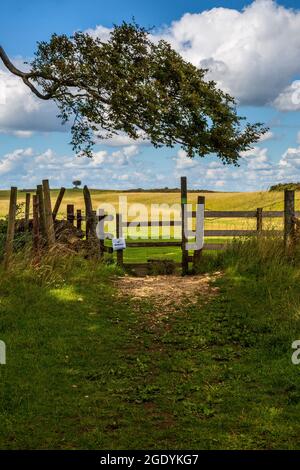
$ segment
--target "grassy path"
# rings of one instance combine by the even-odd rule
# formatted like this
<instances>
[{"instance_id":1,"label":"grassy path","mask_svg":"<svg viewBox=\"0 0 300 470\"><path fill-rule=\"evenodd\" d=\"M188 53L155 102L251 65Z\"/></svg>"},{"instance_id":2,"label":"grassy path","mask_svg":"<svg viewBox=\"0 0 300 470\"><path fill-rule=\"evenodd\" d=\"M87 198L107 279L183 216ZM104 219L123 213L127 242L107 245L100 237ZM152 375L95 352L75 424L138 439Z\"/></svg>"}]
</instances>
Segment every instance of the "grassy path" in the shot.
<instances>
[{"instance_id":1,"label":"grassy path","mask_svg":"<svg viewBox=\"0 0 300 470\"><path fill-rule=\"evenodd\" d=\"M299 448L300 377L298 368L290 363L290 345L300 331L299 318L295 315L292 322L280 305L281 297L268 296L263 281L250 273L244 274L231 270L209 287L207 277L189 278L164 278L143 282L129 278L117 279L113 268L98 266L77 258L68 268L58 266L49 274L50 267L43 267L40 273L16 272L7 277L0 273L0 338L7 343L7 365L0 367L0 449L81 449L189 448L200 449L223 448ZM299 280L296 276L291 287L300 302Z\"/></svg>"}]
</instances>

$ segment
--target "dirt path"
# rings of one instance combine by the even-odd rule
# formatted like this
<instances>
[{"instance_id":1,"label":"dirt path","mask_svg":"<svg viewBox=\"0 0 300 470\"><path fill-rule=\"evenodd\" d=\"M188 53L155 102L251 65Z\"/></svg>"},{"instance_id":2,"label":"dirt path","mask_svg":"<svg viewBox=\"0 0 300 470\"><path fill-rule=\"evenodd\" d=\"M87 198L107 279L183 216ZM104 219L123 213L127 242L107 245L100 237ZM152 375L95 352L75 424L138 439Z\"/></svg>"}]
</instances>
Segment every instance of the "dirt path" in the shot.
<instances>
[{"instance_id":1,"label":"dirt path","mask_svg":"<svg viewBox=\"0 0 300 470\"><path fill-rule=\"evenodd\" d=\"M182 308L188 305L197 303L199 300L204 303L208 302L218 292L219 288L212 285L216 278L221 276L221 272L216 272L211 275L203 275L187 276L183 277L178 275L164 275L140 277L126 276L118 278L117 285L119 295L123 297L128 297L130 302L137 304L141 301L149 300L154 308L153 314L157 320L165 318Z\"/></svg>"}]
</instances>

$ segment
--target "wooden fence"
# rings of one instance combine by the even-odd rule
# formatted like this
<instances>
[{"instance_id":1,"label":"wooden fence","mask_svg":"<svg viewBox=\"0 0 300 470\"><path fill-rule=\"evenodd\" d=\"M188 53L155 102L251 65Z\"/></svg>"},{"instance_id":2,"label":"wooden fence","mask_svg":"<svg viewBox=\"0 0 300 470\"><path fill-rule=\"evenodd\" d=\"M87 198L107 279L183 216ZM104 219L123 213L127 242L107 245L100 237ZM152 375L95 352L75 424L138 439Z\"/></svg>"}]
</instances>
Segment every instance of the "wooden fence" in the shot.
<instances>
[{"instance_id":1,"label":"wooden fence","mask_svg":"<svg viewBox=\"0 0 300 470\"><path fill-rule=\"evenodd\" d=\"M279 218L284 219L284 230L272 230L272 234L283 236L285 246L288 250L295 244L295 240L300 238L300 212L295 212L295 192L287 189L284 196L284 211L272 211L259 208L253 211L220 211L204 210L204 221L217 218L221 219L248 218L256 221L256 229L251 230L231 229L204 229L204 237L211 237L226 238L256 236L270 232L264 229L264 219ZM196 219L197 211L187 211L188 195L186 177L181 177L181 215L180 220L164 221L153 221L123 222L120 214L116 214L116 234L117 238L121 237L124 228L135 226L140 227L181 227L181 240L177 241L173 240L165 241L158 240L142 241L135 241L127 240L126 247L131 248L174 247L181 247L181 263L176 263L182 267L182 274L188 274L189 262L195 265L200 262L203 250L224 250L228 243L204 243L203 248L194 250L192 254L186 249L187 237L187 225L190 218ZM32 230L33 247L35 254L39 253L42 238L50 248L55 242L55 224L66 188L61 188L52 211L51 206L49 180L43 180L42 185L38 185L36 193L33 197L33 219L30 219L30 193L26 193L26 199L24 217L24 230ZM105 245L104 240L96 240L96 230L97 219L101 220L106 215L102 212L98 217L93 209L91 195L86 185L83 190L85 205L85 214L83 215L81 209L75 210L74 204L68 204L66 217L67 223L81 231L84 220L86 242L99 243L99 252L101 258L106 251L112 253L112 247ZM17 188L13 187L11 191L4 264L8 267L13 249L13 242L16 224ZM117 251L117 263L122 266L132 267L134 265L124 263L123 251ZM197 202L205 206L205 196L199 196ZM148 261L139 265L149 266Z\"/></svg>"}]
</instances>

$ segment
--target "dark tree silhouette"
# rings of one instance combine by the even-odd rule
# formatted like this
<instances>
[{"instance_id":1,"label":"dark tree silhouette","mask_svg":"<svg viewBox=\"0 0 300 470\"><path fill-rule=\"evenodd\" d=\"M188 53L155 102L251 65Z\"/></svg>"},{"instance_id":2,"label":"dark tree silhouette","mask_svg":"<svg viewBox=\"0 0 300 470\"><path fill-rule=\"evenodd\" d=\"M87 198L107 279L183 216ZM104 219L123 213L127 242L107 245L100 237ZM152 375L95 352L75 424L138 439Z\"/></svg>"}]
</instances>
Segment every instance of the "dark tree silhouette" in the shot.
<instances>
[{"instance_id":1,"label":"dark tree silhouette","mask_svg":"<svg viewBox=\"0 0 300 470\"><path fill-rule=\"evenodd\" d=\"M74 180L72 183L74 187L74 189L78 189L81 185L83 183L79 180Z\"/></svg>"}]
</instances>

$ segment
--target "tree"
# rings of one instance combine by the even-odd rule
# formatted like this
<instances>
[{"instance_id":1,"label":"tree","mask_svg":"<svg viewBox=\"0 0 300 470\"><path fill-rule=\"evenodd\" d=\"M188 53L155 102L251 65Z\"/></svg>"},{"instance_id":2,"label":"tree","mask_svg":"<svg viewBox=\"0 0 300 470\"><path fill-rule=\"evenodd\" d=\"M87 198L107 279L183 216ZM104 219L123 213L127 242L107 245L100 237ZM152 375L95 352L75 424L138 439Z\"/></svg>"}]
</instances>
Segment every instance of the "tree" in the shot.
<instances>
[{"instance_id":1,"label":"tree","mask_svg":"<svg viewBox=\"0 0 300 470\"><path fill-rule=\"evenodd\" d=\"M74 187L74 189L78 189L81 185L83 183L79 180L74 180L72 183Z\"/></svg>"},{"instance_id":2,"label":"tree","mask_svg":"<svg viewBox=\"0 0 300 470\"><path fill-rule=\"evenodd\" d=\"M133 139L148 139L155 147L180 145L190 158L196 155L203 157L214 152L225 163L237 164L241 152L249 149L267 129L260 123L243 125L243 118L237 114L236 104L233 98L216 87L215 82L206 79L207 69L199 69L187 62L163 40L153 43L147 30L137 25L124 23L113 28L107 43L80 31L71 37L53 34L49 42L39 42L28 72L22 72L13 65L4 50L0 46L0 57L7 68L14 74L20 77L36 96L44 100L54 99L60 110L59 116L64 123L72 119L72 147L79 155L84 154L91 157L96 134L101 138L108 138L119 132L124 132Z\"/></svg>"}]
</instances>

